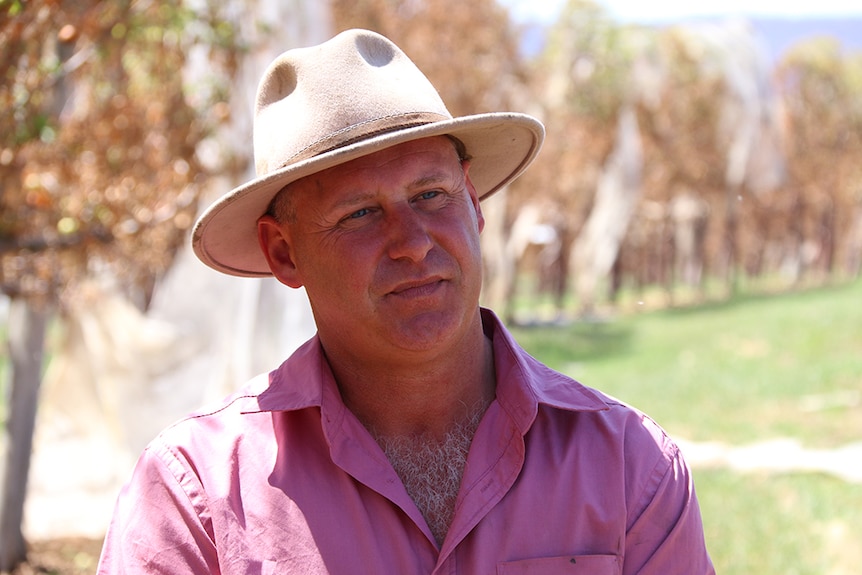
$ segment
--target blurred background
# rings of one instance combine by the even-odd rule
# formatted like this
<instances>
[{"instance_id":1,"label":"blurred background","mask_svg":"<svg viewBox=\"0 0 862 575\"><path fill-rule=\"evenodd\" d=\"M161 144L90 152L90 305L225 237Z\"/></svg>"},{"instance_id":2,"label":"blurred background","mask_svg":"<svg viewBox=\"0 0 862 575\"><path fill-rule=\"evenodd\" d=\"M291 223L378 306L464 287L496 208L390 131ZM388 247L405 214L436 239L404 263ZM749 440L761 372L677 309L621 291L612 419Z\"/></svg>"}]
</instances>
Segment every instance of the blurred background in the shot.
<instances>
[{"instance_id":1,"label":"blurred background","mask_svg":"<svg viewBox=\"0 0 862 575\"><path fill-rule=\"evenodd\" d=\"M0 573L92 573L115 497L140 452L159 430L204 403L218 399L253 375L275 366L314 331L306 297L273 281L230 278L203 267L189 252L188 236L196 215L215 198L253 176L251 129L254 94L264 67L285 49L317 43L346 28L367 27L391 37L427 73L454 115L506 110L529 112L546 123L547 141L537 161L518 181L483 204L486 274L482 301L503 316L529 351L559 370L647 411L678 440L693 467L709 545L718 573L851 574L862 564L862 81L862 7L843 2L676 2L473 0L186 0L182 1L0 0L0 332L5 342L0 357L0 472Z\"/></svg>"}]
</instances>

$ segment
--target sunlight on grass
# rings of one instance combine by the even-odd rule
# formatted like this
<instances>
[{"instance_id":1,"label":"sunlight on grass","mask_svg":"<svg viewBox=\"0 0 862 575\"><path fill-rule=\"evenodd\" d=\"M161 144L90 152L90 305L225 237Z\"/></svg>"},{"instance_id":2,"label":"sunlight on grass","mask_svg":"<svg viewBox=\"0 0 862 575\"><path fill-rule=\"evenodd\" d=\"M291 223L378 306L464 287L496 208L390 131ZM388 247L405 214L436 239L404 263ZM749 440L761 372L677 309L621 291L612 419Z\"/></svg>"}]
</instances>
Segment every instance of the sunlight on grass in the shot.
<instances>
[{"instance_id":1,"label":"sunlight on grass","mask_svg":"<svg viewBox=\"0 0 862 575\"><path fill-rule=\"evenodd\" d=\"M749 442L789 435L812 447L833 447L862 437L862 281L850 285L771 297L748 297L718 304L626 316L608 323L576 323L565 327L515 328L516 335L528 351L585 384L596 387L649 413L673 434L699 441Z\"/></svg>"},{"instance_id":2,"label":"sunlight on grass","mask_svg":"<svg viewBox=\"0 0 862 575\"><path fill-rule=\"evenodd\" d=\"M862 485L847 484L829 477L805 474L773 476L709 470L696 472L697 489L703 515L708 546L718 572L726 575L755 573L813 575L856 574L862 562L862 548L859 544L859 534L862 527Z\"/></svg>"}]
</instances>

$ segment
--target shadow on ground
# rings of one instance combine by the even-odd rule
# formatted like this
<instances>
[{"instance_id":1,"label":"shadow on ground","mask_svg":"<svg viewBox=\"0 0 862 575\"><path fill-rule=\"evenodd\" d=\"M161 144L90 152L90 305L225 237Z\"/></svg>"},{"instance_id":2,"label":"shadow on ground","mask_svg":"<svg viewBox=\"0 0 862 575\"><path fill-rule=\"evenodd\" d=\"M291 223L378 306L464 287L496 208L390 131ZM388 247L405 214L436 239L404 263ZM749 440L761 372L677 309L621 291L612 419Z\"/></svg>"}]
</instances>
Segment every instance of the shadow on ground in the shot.
<instances>
[{"instance_id":1,"label":"shadow on ground","mask_svg":"<svg viewBox=\"0 0 862 575\"><path fill-rule=\"evenodd\" d=\"M93 575L96 571L102 544L102 539L69 538L34 542L29 545L27 562L20 566L7 575Z\"/></svg>"},{"instance_id":2,"label":"shadow on ground","mask_svg":"<svg viewBox=\"0 0 862 575\"><path fill-rule=\"evenodd\" d=\"M568 322L522 324L510 327L515 339L529 352L541 350L543 361L555 368L583 360L623 355L630 350L632 342L632 329L628 326L612 321L592 321L581 320Z\"/></svg>"}]
</instances>

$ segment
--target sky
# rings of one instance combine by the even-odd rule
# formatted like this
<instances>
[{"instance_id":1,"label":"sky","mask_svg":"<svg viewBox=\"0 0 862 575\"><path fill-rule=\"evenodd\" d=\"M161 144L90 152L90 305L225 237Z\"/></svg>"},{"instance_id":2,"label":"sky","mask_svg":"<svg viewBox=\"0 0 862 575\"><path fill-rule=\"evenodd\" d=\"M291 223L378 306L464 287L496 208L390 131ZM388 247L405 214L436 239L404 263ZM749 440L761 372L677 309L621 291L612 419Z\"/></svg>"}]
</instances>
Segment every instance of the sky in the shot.
<instances>
[{"instance_id":1,"label":"sky","mask_svg":"<svg viewBox=\"0 0 862 575\"><path fill-rule=\"evenodd\" d=\"M856 0L600 0L610 14L622 22L637 22L641 23L662 22L707 16L774 16L799 19L822 17L862 16L862 1ZM516 19L549 21L565 0L503 0L503 3L511 6Z\"/></svg>"},{"instance_id":2,"label":"sky","mask_svg":"<svg viewBox=\"0 0 862 575\"><path fill-rule=\"evenodd\" d=\"M799 41L812 37L828 35L839 40L846 50L857 52L862 51L862 0L597 0L617 22L647 25L663 25L706 18L715 19L741 17L754 22L757 32L764 41L768 57L774 60ZM514 20L526 23L545 24L552 22L560 8L567 0L500 0L502 4L510 6ZM541 42L532 37L526 43Z\"/></svg>"}]
</instances>

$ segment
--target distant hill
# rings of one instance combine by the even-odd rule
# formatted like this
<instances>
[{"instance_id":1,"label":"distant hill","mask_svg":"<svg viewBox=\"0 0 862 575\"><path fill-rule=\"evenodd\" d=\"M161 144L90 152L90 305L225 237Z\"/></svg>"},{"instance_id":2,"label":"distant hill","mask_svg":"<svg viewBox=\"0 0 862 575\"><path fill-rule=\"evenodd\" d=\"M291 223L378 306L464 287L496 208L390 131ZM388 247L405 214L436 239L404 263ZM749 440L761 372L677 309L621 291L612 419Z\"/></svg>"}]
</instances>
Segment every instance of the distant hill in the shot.
<instances>
[{"instance_id":1,"label":"distant hill","mask_svg":"<svg viewBox=\"0 0 862 575\"><path fill-rule=\"evenodd\" d=\"M777 60L787 49L804 40L822 36L831 36L839 40L846 52L862 52L862 17L854 17L843 19L834 18L798 19L771 17L750 17L749 21L768 47L770 60ZM546 26L535 22L523 22L521 26L523 34L522 46L526 55L533 56L540 52L545 42ZM691 22L720 22L726 18L711 17L695 19ZM652 24L656 27L680 24L679 21Z\"/></svg>"},{"instance_id":2,"label":"distant hill","mask_svg":"<svg viewBox=\"0 0 862 575\"><path fill-rule=\"evenodd\" d=\"M846 52L862 52L862 18L856 17L847 19L824 18L820 19L753 18L749 20L755 29L763 38L769 48L772 59L778 59L787 49L801 41L817 37L830 36L838 39Z\"/></svg>"}]
</instances>

